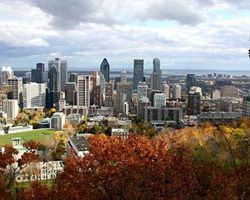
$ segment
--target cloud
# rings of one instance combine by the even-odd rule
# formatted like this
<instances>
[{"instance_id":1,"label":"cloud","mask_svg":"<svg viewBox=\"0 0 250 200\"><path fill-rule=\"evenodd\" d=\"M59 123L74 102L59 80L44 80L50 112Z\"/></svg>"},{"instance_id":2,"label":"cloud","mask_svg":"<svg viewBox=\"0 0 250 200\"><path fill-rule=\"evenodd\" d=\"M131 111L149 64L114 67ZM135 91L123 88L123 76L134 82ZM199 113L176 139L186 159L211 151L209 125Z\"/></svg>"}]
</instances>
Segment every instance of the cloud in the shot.
<instances>
[{"instance_id":1,"label":"cloud","mask_svg":"<svg viewBox=\"0 0 250 200\"><path fill-rule=\"evenodd\" d=\"M203 20L203 15L201 11L204 7L213 5L213 0L187 0L184 2L181 0L135 0L94 0L55 0L51 1L45 0L25 0L25 2L29 2L31 5L36 6L51 17L51 24L57 28L66 29L71 29L81 24L87 23L104 24L110 26L110 25L119 24L133 20L143 20L143 21L151 19L160 20L173 20L182 24L195 25L201 23Z\"/></svg>"},{"instance_id":2,"label":"cloud","mask_svg":"<svg viewBox=\"0 0 250 200\"><path fill-rule=\"evenodd\" d=\"M102 0L93 0L95 1L89 0L55 0L51 1L41 0L29 0L30 4L39 8L44 12L51 16L51 24L56 27L63 29L71 29L83 23L93 23L111 25L116 23L116 21L112 15L104 10L102 6Z\"/></svg>"}]
</instances>

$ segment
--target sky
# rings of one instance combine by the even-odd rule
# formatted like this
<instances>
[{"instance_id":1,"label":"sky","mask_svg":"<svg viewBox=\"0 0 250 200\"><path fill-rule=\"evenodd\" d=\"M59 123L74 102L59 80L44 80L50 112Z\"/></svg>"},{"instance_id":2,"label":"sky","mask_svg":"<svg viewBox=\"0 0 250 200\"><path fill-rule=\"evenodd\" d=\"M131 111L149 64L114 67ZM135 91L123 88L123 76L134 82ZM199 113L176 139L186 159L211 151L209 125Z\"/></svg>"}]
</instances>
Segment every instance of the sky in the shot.
<instances>
[{"instance_id":1,"label":"sky","mask_svg":"<svg viewBox=\"0 0 250 200\"><path fill-rule=\"evenodd\" d=\"M161 69L188 69L207 70L211 69L228 70L249 70L250 62L247 54L250 47L250 0L244 0L0 0L0 66L7 65L15 69L34 68L37 62L43 62L47 64L48 60L59 57L68 61L69 68L76 69L98 69L103 58L107 58L112 69L133 69L133 59L144 59L146 69L152 68L153 58L158 57L161 61Z\"/></svg>"}]
</instances>

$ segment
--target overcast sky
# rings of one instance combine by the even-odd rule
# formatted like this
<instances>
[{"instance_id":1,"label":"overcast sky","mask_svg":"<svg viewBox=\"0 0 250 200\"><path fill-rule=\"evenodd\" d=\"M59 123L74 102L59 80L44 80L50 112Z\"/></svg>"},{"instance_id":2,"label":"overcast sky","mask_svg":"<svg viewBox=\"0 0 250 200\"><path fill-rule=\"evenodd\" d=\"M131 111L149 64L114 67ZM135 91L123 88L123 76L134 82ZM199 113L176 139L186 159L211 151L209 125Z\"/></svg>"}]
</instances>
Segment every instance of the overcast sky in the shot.
<instances>
[{"instance_id":1,"label":"overcast sky","mask_svg":"<svg viewBox=\"0 0 250 200\"><path fill-rule=\"evenodd\" d=\"M247 51L250 46L250 0L244 0L0 0L0 65L9 65L15 68L23 68L34 67L36 62L43 62L47 64L48 60L58 56L67 60L71 68L85 69L98 68L103 58L107 57L112 69L132 69L134 58L144 58L146 68L151 68L153 58L158 57L161 61L161 68L166 69L208 69L231 70L249 70L250 62L247 55Z\"/></svg>"}]
</instances>

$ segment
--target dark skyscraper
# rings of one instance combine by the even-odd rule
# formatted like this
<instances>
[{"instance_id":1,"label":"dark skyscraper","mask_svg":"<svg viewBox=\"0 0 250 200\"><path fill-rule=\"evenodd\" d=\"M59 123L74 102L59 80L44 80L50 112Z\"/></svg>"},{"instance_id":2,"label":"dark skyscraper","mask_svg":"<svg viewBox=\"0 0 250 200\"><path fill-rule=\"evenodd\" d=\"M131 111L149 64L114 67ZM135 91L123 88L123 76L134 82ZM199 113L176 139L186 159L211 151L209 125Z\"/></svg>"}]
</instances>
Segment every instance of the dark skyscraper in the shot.
<instances>
[{"instance_id":1,"label":"dark skyscraper","mask_svg":"<svg viewBox=\"0 0 250 200\"><path fill-rule=\"evenodd\" d=\"M151 86L153 90L160 90L161 88L161 76L160 61L158 58L155 58L153 61L153 72L151 78Z\"/></svg>"},{"instance_id":2,"label":"dark skyscraper","mask_svg":"<svg viewBox=\"0 0 250 200\"><path fill-rule=\"evenodd\" d=\"M75 82L76 84L77 80L77 75L79 74L75 73L71 73L69 76L69 81L67 82Z\"/></svg>"},{"instance_id":3,"label":"dark skyscraper","mask_svg":"<svg viewBox=\"0 0 250 200\"><path fill-rule=\"evenodd\" d=\"M48 74L48 89L46 95L47 108L51 108L54 104L58 102L59 98L59 93L60 91L58 89L58 74L59 74L56 67L57 66L53 66L49 69Z\"/></svg>"},{"instance_id":4,"label":"dark skyscraper","mask_svg":"<svg viewBox=\"0 0 250 200\"><path fill-rule=\"evenodd\" d=\"M64 91L66 83L67 83L67 61L63 60L61 60L58 58L57 58L54 60L49 61L48 65L49 67L49 72L51 68L54 67L56 68L58 74L57 77L57 90L60 91Z\"/></svg>"},{"instance_id":5,"label":"dark skyscraper","mask_svg":"<svg viewBox=\"0 0 250 200\"><path fill-rule=\"evenodd\" d=\"M196 79L195 74L187 74L186 79L186 84L187 92L189 92L192 86L196 86Z\"/></svg>"},{"instance_id":6,"label":"dark skyscraper","mask_svg":"<svg viewBox=\"0 0 250 200\"><path fill-rule=\"evenodd\" d=\"M110 66L106 58L104 58L101 64L100 69L101 72L104 76L105 81L108 82L110 81Z\"/></svg>"},{"instance_id":7,"label":"dark skyscraper","mask_svg":"<svg viewBox=\"0 0 250 200\"><path fill-rule=\"evenodd\" d=\"M188 115L196 115L200 114L200 98L201 100L200 94L201 93L197 92L190 91L188 95L188 99L187 112Z\"/></svg>"},{"instance_id":8,"label":"dark skyscraper","mask_svg":"<svg viewBox=\"0 0 250 200\"><path fill-rule=\"evenodd\" d=\"M45 81L45 65L42 63L37 63L36 68L37 69L32 69L31 72L31 82L42 83L46 82Z\"/></svg>"},{"instance_id":9,"label":"dark skyscraper","mask_svg":"<svg viewBox=\"0 0 250 200\"><path fill-rule=\"evenodd\" d=\"M144 60L134 60L134 67L133 82L133 90L137 90L137 88L139 84L139 82L144 82Z\"/></svg>"}]
</instances>

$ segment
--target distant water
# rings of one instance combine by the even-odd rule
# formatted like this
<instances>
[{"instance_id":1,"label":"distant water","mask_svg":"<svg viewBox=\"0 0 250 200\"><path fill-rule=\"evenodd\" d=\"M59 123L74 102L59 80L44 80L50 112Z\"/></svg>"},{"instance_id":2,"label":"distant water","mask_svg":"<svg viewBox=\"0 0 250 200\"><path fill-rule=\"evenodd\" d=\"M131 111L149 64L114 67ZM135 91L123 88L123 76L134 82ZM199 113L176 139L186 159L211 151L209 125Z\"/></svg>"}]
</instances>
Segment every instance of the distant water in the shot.
<instances>
[{"instance_id":1,"label":"distant water","mask_svg":"<svg viewBox=\"0 0 250 200\"><path fill-rule=\"evenodd\" d=\"M191 74L195 74L197 76L201 76L205 75L212 74L216 73L216 75L220 74L225 75L237 76L239 77L244 75L245 76L249 76L250 78L250 69L249 71L237 70L207 70L181 69L169 69L167 70L163 69L162 71L162 75L165 76L184 76L191 73ZM76 72L82 74L91 74L92 71L96 71L98 69L92 69L94 70L89 69L83 70L73 69L69 69L69 73ZM110 74L111 78L117 77L120 76L121 70L117 69L113 70L111 70ZM22 69L24 70L16 69L15 72L16 75L23 75L27 72L30 70ZM127 71L127 74L128 78L132 78L133 76L133 69L129 69L125 71ZM144 71L145 76L148 77L152 72L152 70L146 69Z\"/></svg>"}]
</instances>

